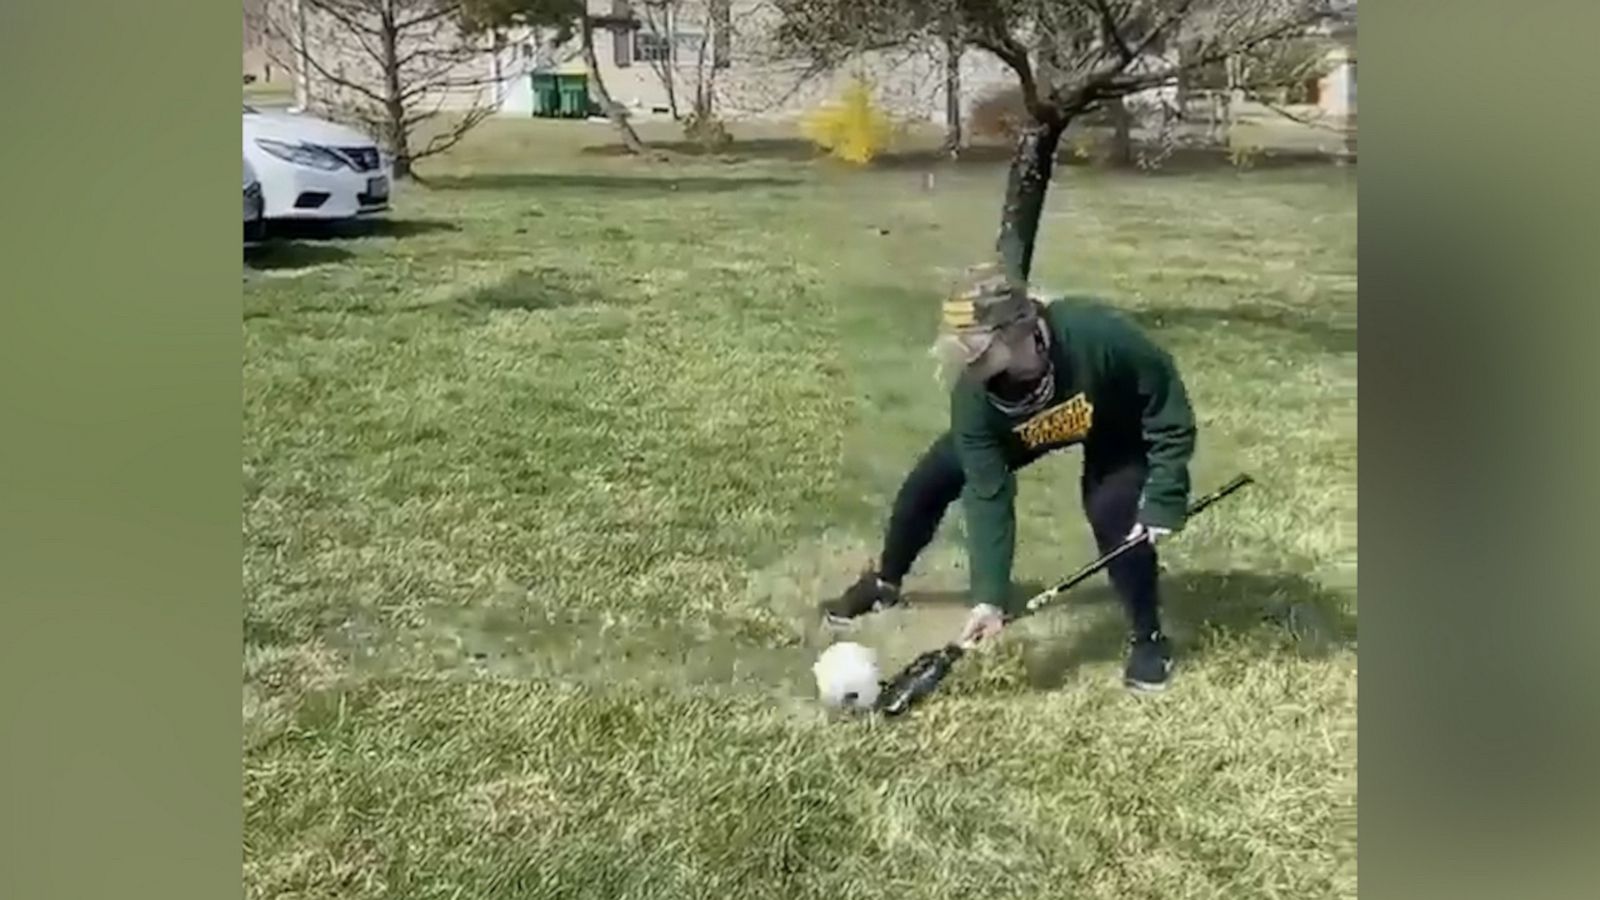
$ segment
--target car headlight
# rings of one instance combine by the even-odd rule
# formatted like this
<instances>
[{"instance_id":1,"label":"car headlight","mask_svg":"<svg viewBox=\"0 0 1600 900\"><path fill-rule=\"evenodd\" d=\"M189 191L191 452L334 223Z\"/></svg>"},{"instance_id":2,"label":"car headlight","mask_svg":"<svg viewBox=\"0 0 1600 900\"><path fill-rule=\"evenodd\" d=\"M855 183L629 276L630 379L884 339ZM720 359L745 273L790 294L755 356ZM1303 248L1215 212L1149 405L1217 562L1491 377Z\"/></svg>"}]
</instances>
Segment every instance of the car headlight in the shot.
<instances>
[{"instance_id":1,"label":"car headlight","mask_svg":"<svg viewBox=\"0 0 1600 900\"><path fill-rule=\"evenodd\" d=\"M335 170L346 164L337 155L323 148L306 144L293 144L267 139L257 139L256 143L269 154L294 164L329 171Z\"/></svg>"}]
</instances>

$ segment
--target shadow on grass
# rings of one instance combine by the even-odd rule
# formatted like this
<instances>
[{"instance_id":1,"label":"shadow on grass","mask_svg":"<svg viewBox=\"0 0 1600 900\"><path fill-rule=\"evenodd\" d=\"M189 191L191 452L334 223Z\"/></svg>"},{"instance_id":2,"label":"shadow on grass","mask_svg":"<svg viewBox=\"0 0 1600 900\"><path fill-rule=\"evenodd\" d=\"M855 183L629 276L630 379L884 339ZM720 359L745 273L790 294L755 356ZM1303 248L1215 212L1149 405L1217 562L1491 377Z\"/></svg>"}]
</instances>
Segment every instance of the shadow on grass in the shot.
<instances>
[{"instance_id":1,"label":"shadow on grass","mask_svg":"<svg viewBox=\"0 0 1600 900\"><path fill-rule=\"evenodd\" d=\"M1212 329L1236 323L1286 332L1307 339L1323 352L1341 354L1357 352L1357 330L1267 307L1253 306L1237 306L1222 308L1205 308L1178 306L1164 306L1129 310L1128 315L1143 326L1156 330L1168 327L1183 327L1201 329Z\"/></svg>"},{"instance_id":2,"label":"shadow on grass","mask_svg":"<svg viewBox=\"0 0 1600 900\"><path fill-rule=\"evenodd\" d=\"M709 149L689 141L652 142L651 147L680 156L730 162L752 161L821 162L829 157L807 140L795 137L740 139L721 149ZM1014 150L1010 143L982 143L966 146L956 158L937 146L893 150L874 159L872 168L886 169L923 168L936 166L985 168L1009 164ZM1143 170L1134 166L1112 167L1078 156L1065 140L1056 157L1059 165L1076 168L1101 167L1112 172L1157 176L1238 169L1226 147L1183 147L1175 149L1156 170ZM1329 166L1336 164L1337 158L1319 150L1273 149L1255 156L1245 171ZM620 144L602 144L582 148L581 155L621 158L629 154Z\"/></svg>"},{"instance_id":3,"label":"shadow on grass","mask_svg":"<svg viewBox=\"0 0 1600 900\"><path fill-rule=\"evenodd\" d=\"M1206 633L1258 644L1265 652L1288 645L1307 658L1321 658L1356 642L1356 620L1347 610L1344 597L1305 577L1291 574L1266 574L1244 571L1169 574L1162 581L1164 622L1178 637L1174 651L1176 663L1203 657L1212 643ZM1062 607L1107 604L1117 608L1115 614L1099 618L1088 630L1069 638L1031 638L1024 652L1029 682L1036 688L1048 690L1064 685L1083 664L1120 661L1126 657L1128 627L1117 597L1107 584L1080 590L1075 598L1062 597Z\"/></svg>"},{"instance_id":4,"label":"shadow on grass","mask_svg":"<svg viewBox=\"0 0 1600 900\"><path fill-rule=\"evenodd\" d=\"M577 306L607 305L613 303L613 298L587 283L577 280L561 269L541 268L516 272L495 283L476 290L445 305L451 312L472 317L495 311L513 310L532 311Z\"/></svg>"},{"instance_id":5,"label":"shadow on grass","mask_svg":"<svg viewBox=\"0 0 1600 900\"><path fill-rule=\"evenodd\" d=\"M1061 165L1076 168L1102 168L1109 172L1147 177L1178 176L1211 172L1235 172L1244 176L1253 171L1276 171L1296 169L1330 169L1339 167L1339 159L1330 153L1314 150L1276 149L1263 152L1251 158L1247 164L1236 165L1229 149L1222 147L1184 147L1176 149L1155 168L1146 170L1133 166L1108 166L1068 153L1057 156Z\"/></svg>"},{"instance_id":6,"label":"shadow on grass","mask_svg":"<svg viewBox=\"0 0 1600 900\"><path fill-rule=\"evenodd\" d=\"M250 270L264 272L275 272L292 271L343 262L353 257L351 252L342 248L292 241L271 240L245 250L243 258L245 267Z\"/></svg>"},{"instance_id":7,"label":"shadow on grass","mask_svg":"<svg viewBox=\"0 0 1600 900\"><path fill-rule=\"evenodd\" d=\"M601 192L647 195L679 192L698 193L732 193L758 187L786 187L800 184L800 179L765 177L690 177L549 173L499 173L456 176L439 176L429 180L428 187L439 190L525 190Z\"/></svg>"},{"instance_id":8,"label":"shadow on grass","mask_svg":"<svg viewBox=\"0 0 1600 900\"><path fill-rule=\"evenodd\" d=\"M454 223L435 220L415 220L372 217L326 222L275 221L268 225L268 238L304 241L324 241L365 238L388 238L403 239L438 233L460 231L460 226Z\"/></svg>"},{"instance_id":9,"label":"shadow on grass","mask_svg":"<svg viewBox=\"0 0 1600 900\"><path fill-rule=\"evenodd\" d=\"M805 162L820 158L819 150L812 144L800 138L742 139L720 149L710 149L690 141L657 141L651 143L651 148L682 156L703 158L731 162L749 159L796 162ZM614 158L631 155L620 144L609 143L587 146L580 151L580 155Z\"/></svg>"},{"instance_id":10,"label":"shadow on grass","mask_svg":"<svg viewBox=\"0 0 1600 900\"><path fill-rule=\"evenodd\" d=\"M687 141L652 143L652 147L679 156L729 162L753 161L820 162L828 160L829 156L807 140L799 138L755 138L737 141L721 149L709 149ZM936 147L895 150L879 156L873 162L873 167L890 168L916 167L945 164L989 166L1009 161L1012 151L1009 145L978 145L963 149L959 157L952 159L948 153ZM627 152L617 145L597 145L583 148L583 155L612 157L624 156Z\"/></svg>"}]
</instances>

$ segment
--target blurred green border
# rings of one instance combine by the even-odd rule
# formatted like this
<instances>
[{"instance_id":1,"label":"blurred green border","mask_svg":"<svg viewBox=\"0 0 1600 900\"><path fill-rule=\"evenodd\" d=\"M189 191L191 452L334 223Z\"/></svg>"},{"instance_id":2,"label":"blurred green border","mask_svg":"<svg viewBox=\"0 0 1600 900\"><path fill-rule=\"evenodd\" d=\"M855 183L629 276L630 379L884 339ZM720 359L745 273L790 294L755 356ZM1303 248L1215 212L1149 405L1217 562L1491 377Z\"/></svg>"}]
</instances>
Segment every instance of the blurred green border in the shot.
<instances>
[{"instance_id":1,"label":"blurred green border","mask_svg":"<svg viewBox=\"0 0 1600 900\"><path fill-rule=\"evenodd\" d=\"M240 240L234 120L239 88L232 38L240 29L241 8L209 3L74 3L10 0L0 7L0 72L9 103L0 154L0 397L0 522L0 898L206 898L239 897L240 881Z\"/></svg>"},{"instance_id":2,"label":"blurred green border","mask_svg":"<svg viewBox=\"0 0 1600 900\"><path fill-rule=\"evenodd\" d=\"M1593 759L1600 758L1600 660L1591 647L1600 619L1600 580L1589 563L1600 482L1593 455L1600 405L1594 402L1600 310L1594 299L1594 92L1568 87L1588 83L1600 7L1577 0L1533 2L1369 3L1362 18L1361 263L1362 442L1362 633L1367 689L1361 711L1361 885L1363 898L1593 897L1600 866Z\"/></svg>"}]
</instances>

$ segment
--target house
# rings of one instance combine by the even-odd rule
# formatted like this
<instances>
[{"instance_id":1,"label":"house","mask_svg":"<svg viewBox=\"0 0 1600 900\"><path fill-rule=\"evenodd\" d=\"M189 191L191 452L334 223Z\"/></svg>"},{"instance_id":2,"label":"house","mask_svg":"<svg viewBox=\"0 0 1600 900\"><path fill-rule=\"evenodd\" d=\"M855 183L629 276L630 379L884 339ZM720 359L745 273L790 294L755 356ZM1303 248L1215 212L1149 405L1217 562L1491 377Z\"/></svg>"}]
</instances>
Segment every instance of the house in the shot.
<instances>
[{"instance_id":1,"label":"house","mask_svg":"<svg viewBox=\"0 0 1600 900\"><path fill-rule=\"evenodd\" d=\"M803 60L783 59L770 38L777 16L769 4L755 0L685 0L663 5L617 0L589 0L590 13L600 21L594 33L597 67L609 96L635 118L665 117L692 110L697 92L708 91L722 116L743 119L790 119L839 94L851 79L864 76L873 86L875 96L890 114L902 119L942 121L945 114L945 51L939 43L873 54L837 72L814 74ZM534 114L533 74L587 75L576 39L555 50L544 45L539 34L526 29L505 35L505 45L495 57L495 105L508 116ZM961 58L962 99L966 105L992 88L1015 84L1015 76L1003 63L984 51L968 49Z\"/></svg>"},{"instance_id":2,"label":"house","mask_svg":"<svg viewBox=\"0 0 1600 900\"><path fill-rule=\"evenodd\" d=\"M279 61L287 56L281 41L275 40L268 25L268 0L243 0L242 51L243 73L248 82L260 85L288 84L292 82L292 72Z\"/></svg>"},{"instance_id":3,"label":"house","mask_svg":"<svg viewBox=\"0 0 1600 900\"><path fill-rule=\"evenodd\" d=\"M1356 113L1356 23L1352 6L1349 16L1336 21L1326 28L1325 34L1337 43L1327 58L1332 68L1319 80L1317 102L1322 114L1337 120L1353 123Z\"/></svg>"},{"instance_id":4,"label":"house","mask_svg":"<svg viewBox=\"0 0 1600 900\"><path fill-rule=\"evenodd\" d=\"M775 44L778 13L767 0L673 0L665 3L636 0L587 0L593 31L596 67L609 97L635 119L664 118L691 113L697 96L710 96L718 115L726 119L793 119L840 95L857 76L869 82L879 107L899 120L942 123L946 116L947 53L941 41L871 53L831 72L812 72L805 60L782 55ZM452 23L440 19L428 34L407 34L405 51L452 57L448 78L423 93L428 108L487 108L507 117L545 114L538 85L556 75L587 97L564 107L599 113L598 97L576 35L553 47L550 32L514 27L464 43ZM313 58L307 96L314 107L338 100L338 80L361 82L368 90L343 88L344 97L369 103L384 80L373 68L372 52L312 11L306 32ZM1320 31L1341 41L1337 64L1319 86L1317 101L1329 116L1354 119L1354 3L1346 0L1349 12ZM960 57L959 104L964 115L991 92L1016 87L1015 73L987 51L968 47ZM1131 105L1160 101L1172 106L1180 94L1176 86L1163 86L1131 98ZM1150 65L1170 64L1170 60L1151 56ZM317 3L306 0L301 7L311 10Z\"/></svg>"}]
</instances>

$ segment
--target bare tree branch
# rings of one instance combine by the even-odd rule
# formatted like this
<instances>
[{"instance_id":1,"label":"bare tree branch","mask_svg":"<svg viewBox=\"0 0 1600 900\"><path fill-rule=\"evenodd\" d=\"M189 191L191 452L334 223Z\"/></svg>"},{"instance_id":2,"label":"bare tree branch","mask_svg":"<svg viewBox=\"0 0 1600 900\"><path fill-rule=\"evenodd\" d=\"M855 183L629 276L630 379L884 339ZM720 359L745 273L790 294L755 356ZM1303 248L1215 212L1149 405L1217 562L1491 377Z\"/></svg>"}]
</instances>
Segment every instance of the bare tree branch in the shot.
<instances>
[{"instance_id":1,"label":"bare tree branch","mask_svg":"<svg viewBox=\"0 0 1600 900\"><path fill-rule=\"evenodd\" d=\"M668 53L665 59L653 57L647 62L665 89L671 114L675 120L679 118L680 112L677 99L675 62L676 46L672 19L679 5L678 0L648 0L643 4L644 12L643 24L649 32L667 45Z\"/></svg>"},{"instance_id":2,"label":"bare tree branch","mask_svg":"<svg viewBox=\"0 0 1600 900\"><path fill-rule=\"evenodd\" d=\"M368 88L360 82L329 70L318 61L315 55L307 53L305 58L309 66L322 78L328 82L342 89L349 90L361 95L381 105L388 101L385 97Z\"/></svg>"},{"instance_id":3,"label":"bare tree branch","mask_svg":"<svg viewBox=\"0 0 1600 900\"><path fill-rule=\"evenodd\" d=\"M337 2L337 0L303 0L305 6L314 12L319 12L335 20L359 40L363 35L381 40L383 33L381 27L368 24L360 17L365 14L369 15L374 11L356 4Z\"/></svg>"},{"instance_id":4,"label":"bare tree branch","mask_svg":"<svg viewBox=\"0 0 1600 900\"><path fill-rule=\"evenodd\" d=\"M500 83L491 77L452 77L445 75L436 74L431 78L413 80L408 87L402 89L398 96L403 104L433 96L442 96L447 97L453 92L459 92L471 89L488 87Z\"/></svg>"},{"instance_id":5,"label":"bare tree branch","mask_svg":"<svg viewBox=\"0 0 1600 900\"><path fill-rule=\"evenodd\" d=\"M1180 0L1162 20L1152 27L1137 47L1132 50L1134 59L1142 58L1149 50L1167 37L1173 28L1183 22L1196 0Z\"/></svg>"},{"instance_id":6,"label":"bare tree branch","mask_svg":"<svg viewBox=\"0 0 1600 900\"><path fill-rule=\"evenodd\" d=\"M349 39L375 63L381 67L384 63L384 58L381 48L373 46L367 35L368 29L357 30L354 22L347 24L341 20L341 24L345 24L349 32ZM381 42L382 38L382 29L375 29L370 32ZM312 4L326 13L327 8Z\"/></svg>"},{"instance_id":7,"label":"bare tree branch","mask_svg":"<svg viewBox=\"0 0 1600 900\"><path fill-rule=\"evenodd\" d=\"M1130 64L1139 56L1125 41L1119 29L1118 20L1106 0L1088 0L1099 17L1103 37L1116 51L1123 64Z\"/></svg>"},{"instance_id":8,"label":"bare tree branch","mask_svg":"<svg viewBox=\"0 0 1600 900\"><path fill-rule=\"evenodd\" d=\"M1348 129L1297 114L1273 102L1260 97L1252 97L1253 101L1282 117L1288 120L1308 127L1342 135L1348 133Z\"/></svg>"},{"instance_id":9,"label":"bare tree branch","mask_svg":"<svg viewBox=\"0 0 1600 900\"><path fill-rule=\"evenodd\" d=\"M396 178L409 177L413 162L455 144L468 130L494 112L493 92L485 88L498 82L486 65L490 52L449 20L463 16L461 0L302 0L307 22L289 21L280 8L273 32L313 74L319 104L335 111L337 117L363 123L383 141L393 156ZM413 133L437 118L445 104L459 102L466 107L444 134L430 136L421 148L414 147Z\"/></svg>"},{"instance_id":10,"label":"bare tree branch","mask_svg":"<svg viewBox=\"0 0 1600 900\"><path fill-rule=\"evenodd\" d=\"M1007 36L1002 40L996 40L992 35L969 39L971 44L987 51L999 59L1015 72L1018 78L1025 104L1032 115L1042 119L1046 114L1046 108L1041 97L1026 50L1018 43Z\"/></svg>"},{"instance_id":11,"label":"bare tree branch","mask_svg":"<svg viewBox=\"0 0 1600 900\"><path fill-rule=\"evenodd\" d=\"M774 96L770 96L763 101L752 105L744 104L745 111L759 113L780 108L787 104L809 83L832 69L832 63L820 60L811 60L800 66L798 72L791 73L787 86Z\"/></svg>"},{"instance_id":12,"label":"bare tree branch","mask_svg":"<svg viewBox=\"0 0 1600 900\"><path fill-rule=\"evenodd\" d=\"M439 21L447 18L458 17L461 13L461 6L457 3L445 3L432 11L416 16L410 19L398 21L395 26L398 31L406 32L423 25Z\"/></svg>"},{"instance_id":13,"label":"bare tree branch","mask_svg":"<svg viewBox=\"0 0 1600 900\"><path fill-rule=\"evenodd\" d=\"M1152 71L1140 73L1121 72L1106 78L1102 82L1090 86L1087 96L1092 99L1108 99L1175 83L1180 73L1206 67L1249 52L1261 46L1300 32L1307 23L1304 19L1281 24L1252 36L1233 42L1219 41L1199 49L1197 53L1187 60Z\"/></svg>"}]
</instances>

